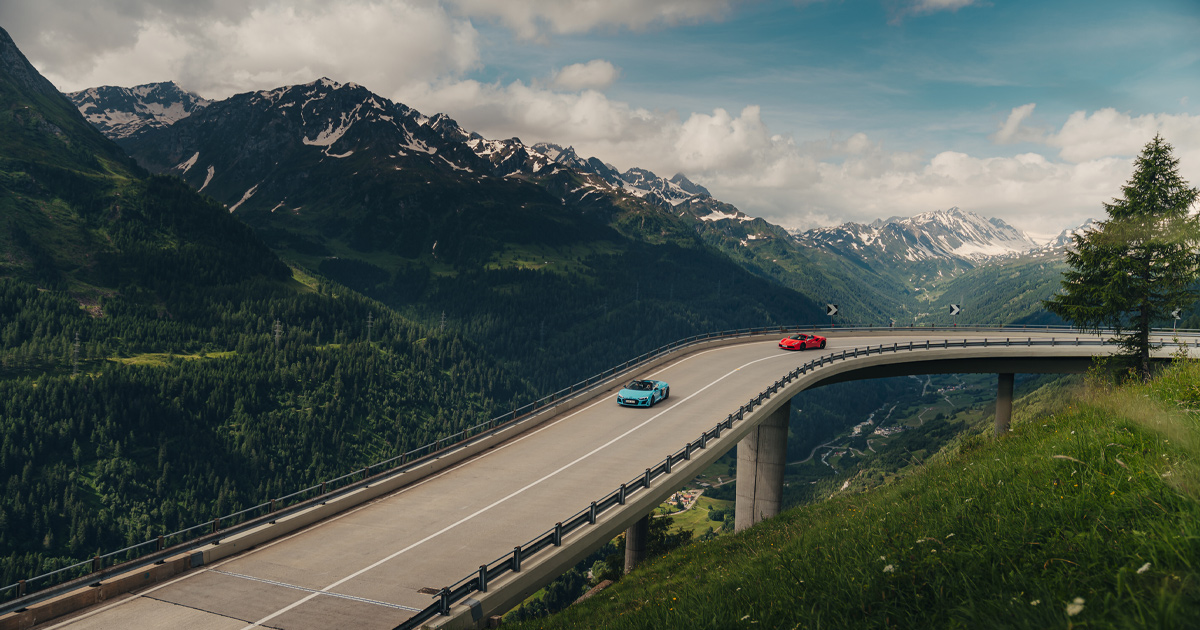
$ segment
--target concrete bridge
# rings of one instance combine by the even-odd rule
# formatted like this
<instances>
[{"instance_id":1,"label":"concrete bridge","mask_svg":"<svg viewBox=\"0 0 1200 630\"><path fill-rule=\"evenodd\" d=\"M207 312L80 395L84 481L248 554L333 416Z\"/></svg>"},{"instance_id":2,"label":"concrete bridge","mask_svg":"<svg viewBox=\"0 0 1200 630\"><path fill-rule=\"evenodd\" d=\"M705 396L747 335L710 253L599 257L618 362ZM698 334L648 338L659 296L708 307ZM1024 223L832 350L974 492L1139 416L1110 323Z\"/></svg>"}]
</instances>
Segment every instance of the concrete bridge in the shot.
<instances>
[{"instance_id":1,"label":"concrete bridge","mask_svg":"<svg viewBox=\"0 0 1200 630\"><path fill-rule=\"evenodd\" d=\"M363 488L196 549L1 616L0 629L25 628L55 617L45 628L203 628L245 630L262 627L303 630L323 628L478 627L518 603L622 531L628 531L627 566L639 562L649 512L723 454L738 445L736 528L741 529L779 513L790 399L801 391L836 382L912 374L981 372L998 374L997 431L1007 430L1014 374L1084 372L1094 357L1113 352L1101 339L1060 330L1051 332L941 330L933 333L899 330L831 331L827 349L790 352L777 349L778 332L698 343L663 356L501 432L464 442L422 465L379 477ZM635 376L669 381L671 398L650 409L618 408L613 399L620 385ZM1155 358L1168 359L1173 349L1163 349Z\"/></svg>"}]
</instances>

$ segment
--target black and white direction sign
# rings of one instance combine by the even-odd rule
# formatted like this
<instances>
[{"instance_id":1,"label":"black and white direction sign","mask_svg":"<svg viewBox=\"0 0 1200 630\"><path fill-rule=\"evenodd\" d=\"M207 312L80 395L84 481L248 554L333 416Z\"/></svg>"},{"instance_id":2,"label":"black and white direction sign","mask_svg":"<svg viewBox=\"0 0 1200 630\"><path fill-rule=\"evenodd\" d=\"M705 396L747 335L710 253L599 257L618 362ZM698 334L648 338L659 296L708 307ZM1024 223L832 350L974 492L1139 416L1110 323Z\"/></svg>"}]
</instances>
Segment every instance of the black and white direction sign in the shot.
<instances>
[{"instance_id":1,"label":"black and white direction sign","mask_svg":"<svg viewBox=\"0 0 1200 630\"><path fill-rule=\"evenodd\" d=\"M1177 309L1171 312L1172 318L1177 320L1180 319L1181 315L1181 309Z\"/></svg>"},{"instance_id":2,"label":"black and white direction sign","mask_svg":"<svg viewBox=\"0 0 1200 630\"><path fill-rule=\"evenodd\" d=\"M831 304L827 304L827 315L832 317L832 316L836 315L839 311L838 305L830 303Z\"/></svg>"},{"instance_id":3,"label":"black and white direction sign","mask_svg":"<svg viewBox=\"0 0 1200 630\"><path fill-rule=\"evenodd\" d=\"M950 304L950 313L953 317L961 313L961 309L960 305L956 304Z\"/></svg>"}]
</instances>

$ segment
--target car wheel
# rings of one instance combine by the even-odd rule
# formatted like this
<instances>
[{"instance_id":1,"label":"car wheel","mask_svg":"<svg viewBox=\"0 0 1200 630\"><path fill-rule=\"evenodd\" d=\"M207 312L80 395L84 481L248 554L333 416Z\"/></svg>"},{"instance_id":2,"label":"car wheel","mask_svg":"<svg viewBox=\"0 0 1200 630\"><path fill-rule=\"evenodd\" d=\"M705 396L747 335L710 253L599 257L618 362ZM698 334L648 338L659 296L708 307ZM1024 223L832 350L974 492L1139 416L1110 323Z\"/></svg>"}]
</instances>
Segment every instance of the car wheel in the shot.
<instances>
[{"instance_id":1,"label":"car wheel","mask_svg":"<svg viewBox=\"0 0 1200 630\"><path fill-rule=\"evenodd\" d=\"M820 349L824 349L826 346L826 341L824 340L822 340L820 344Z\"/></svg>"},{"instance_id":2,"label":"car wheel","mask_svg":"<svg viewBox=\"0 0 1200 630\"><path fill-rule=\"evenodd\" d=\"M668 397L669 399L670 391L669 387L665 389L663 397L663 400L666 400Z\"/></svg>"},{"instance_id":3,"label":"car wheel","mask_svg":"<svg viewBox=\"0 0 1200 630\"><path fill-rule=\"evenodd\" d=\"M807 343L800 343L798 347L799 350L802 351L807 349Z\"/></svg>"}]
</instances>

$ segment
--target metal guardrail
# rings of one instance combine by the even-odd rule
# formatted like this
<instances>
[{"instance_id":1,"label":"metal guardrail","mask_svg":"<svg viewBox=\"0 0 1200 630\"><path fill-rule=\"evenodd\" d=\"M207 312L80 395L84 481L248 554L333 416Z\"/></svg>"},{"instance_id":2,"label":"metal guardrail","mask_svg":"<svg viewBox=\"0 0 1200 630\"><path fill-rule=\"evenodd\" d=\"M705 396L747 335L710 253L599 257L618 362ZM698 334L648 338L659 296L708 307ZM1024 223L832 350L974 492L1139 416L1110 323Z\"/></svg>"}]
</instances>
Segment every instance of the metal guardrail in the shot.
<instances>
[{"instance_id":1,"label":"metal guardrail","mask_svg":"<svg viewBox=\"0 0 1200 630\"><path fill-rule=\"evenodd\" d=\"M8 613L90 583L182 553L192 550L339 497L387 476L413 469L462 444L491 435L565 400L591 391L623 373L678 350L710 341L777 333L784 334L807 331L874 332L904 330L929 332L945 330L980 332L1001 331L1047 332L1076 330L1063 326L863 327L832 328L818 325L794 325L743 328L695 335L662 346L522 406L514 406L513 410L411 450L293 492L205 522L43 573L0 588L0 595L10 599L0 606L0 614ZM1178 336L1200 336L1200 330L1180 330L1169 333ZM34 583L48 584L31 592ZM76 576L61 582L56 581L72 574Z\"/></svg>"},{"instance_id":2,"label":"metal guardrail","mask_svg":"<svg viewBox=\"0 0 1200 630\"><path fill-rule=\"evenodd\" d=\"M1095 338L1037 339L1028 336L1026 339L943 340L939 343L929 341L885 344L826 354L792 370L697 438L634 478L535 538L492 562L480 566L478 571L441 590L432 604L397 626L393 630L414 630L427 621L438 616L450 616L450 607L476 592L487 592L489 583L510 572L520 572L524 560L548 548L561 546L564 537L587 525L594 525L599 515L612 508L624 504L630 494L649 488L656 478L670 473L675 465L689 460L696 451L706 449L709 441L719 439L724 431L732 429L733 425L802 375L834 362L877 354L936 349L979 347L1044 346L1107 346L1104 340ZM1193 344L1172 342L1165 345L1200 347L1200 340Z\"/></svg>"}]
</instances>

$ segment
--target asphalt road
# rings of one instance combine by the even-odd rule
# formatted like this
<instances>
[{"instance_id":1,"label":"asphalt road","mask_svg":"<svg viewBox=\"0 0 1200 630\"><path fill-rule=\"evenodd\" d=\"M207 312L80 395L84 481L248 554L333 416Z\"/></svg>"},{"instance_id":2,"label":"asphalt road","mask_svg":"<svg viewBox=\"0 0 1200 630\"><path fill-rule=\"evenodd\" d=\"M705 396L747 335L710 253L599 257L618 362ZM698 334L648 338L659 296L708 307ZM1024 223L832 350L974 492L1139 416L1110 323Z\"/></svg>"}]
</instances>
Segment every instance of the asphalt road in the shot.
<instances>
[{"instance_id":1,"label":"asphalt road","mask_svg":"<svg viewBox=\"0 0 1200 630\"><path fill-rule=\"evenodd\" d=\"M537 536L681 447L788 371L817 356L819 351L785 352L772 340L722 347L691 354L641 375L670 382L672 397L650 409L620 408L614 401L616 389L540 427L433 476L293 534L182 575L167 582L42 627L78 630L97 628L247 629L257 627L308 630L335 628L391 628L433 601L422 589L440 589ZM880 337L834 337L823 353L883 342ZM927 339L899 331L885 342ZM976 338L984 335L962 333L955 338Z\"/></svg>"}]
</instances>

